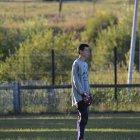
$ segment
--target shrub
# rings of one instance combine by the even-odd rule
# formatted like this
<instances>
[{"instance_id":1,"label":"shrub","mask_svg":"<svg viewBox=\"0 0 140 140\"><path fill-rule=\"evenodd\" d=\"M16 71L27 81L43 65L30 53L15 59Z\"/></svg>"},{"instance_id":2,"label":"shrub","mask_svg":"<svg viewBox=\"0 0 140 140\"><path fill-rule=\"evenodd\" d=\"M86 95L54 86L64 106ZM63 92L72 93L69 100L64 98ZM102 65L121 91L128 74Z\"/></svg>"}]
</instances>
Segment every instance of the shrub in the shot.
<instances>
[{"instance_id":1,"label":"shrub","mask_svg":"<svg viewBox=\"0 0 140 140\"><path fill-rule=\"evenodd\" d=\"M130 46L131 34L131 27L129 25L130 21L125 19L122 19L117 26L113 26L108 28L107 30L103 30L99 35L98 39L96 41L96 47L94 48L94 52L96 52L95 56L94 57L94 61L95 65L101 66L105 65L109 65L114 63L114 50L113 52L114 47L117 47L118 54L118 63L121 64L127 65L127 54L129 50Z\"/></svg>"},{"instance_id":2,"label":"shrub","mask_svg":"<svg viewBox=\"0 0 140 140\"><path fill-rule=\"evenodd\" d=\"M1 78L3 79L18 80L47 80L48 84L51 82L51 49L55 49L55 70L57 71L56 76L56 83L60 83L63 81L69 81L70 77L71 65L74 59L72 52L77 49L73 47L76 46L77 42L73 41L75 40L75 35L74 33L70 34L63 34L55 36L54 36L52 31L46 29L45 31L34 33L32 34L31 38L27 39L25 42L20 45L20 47L15 56L12 56L6 60L6 63L2 65L1 72Z\"/></svg>"},{"instance_id":3,"label":"shrub","mask_svg":"<svg viewBox=\"0 0 140 140\"><path fill-rule=\"evenodd\" d=\"M91 42L95 43L96 41L96 39L101 31L108 28L108 27L114 25L115 23L116 25L118 21L117 17L111 14L108 14L104 12L100 12L96 17L94 17L88 21L86 26L86 30L83 34L83 38L89 42Z\"/></svg>"},{"instance_id":4,"label":"shrub","mask_svg":"<svg viewBox=\"0 0 140 140\"><path fill-rule=\"evenodd\" d=\"M23 41L22 40L22 39L19 34L18 30L13 29L9 29L3 28L1 26L0 31L0 59L1 63L3 61L5 61L6 57L9 57L9 55L14 53L15 51L19 46L19 42Z\"/></svg>"}]
</instances>

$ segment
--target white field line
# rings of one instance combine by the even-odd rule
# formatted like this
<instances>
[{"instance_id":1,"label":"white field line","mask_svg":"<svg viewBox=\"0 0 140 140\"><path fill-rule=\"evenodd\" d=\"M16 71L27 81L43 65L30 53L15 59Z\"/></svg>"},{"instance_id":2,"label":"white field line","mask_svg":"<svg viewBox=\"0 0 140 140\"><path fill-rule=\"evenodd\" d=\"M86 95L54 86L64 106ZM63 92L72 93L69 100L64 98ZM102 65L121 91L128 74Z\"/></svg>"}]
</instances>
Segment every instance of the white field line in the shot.
<instances>
[{"instance_id":1,"label":"white field line","mask_svg":"<svg viewBox=\"0 0 140 140\"><path fill-rule=\"evenodd\" d=\"M78 130L74 129L62 128L57 128L59 129L0 129L0 133L5 132L24 132L28 133L33 132L74 132ZM91 128L88 129L87 127L86 131L89 132L138 132L139 134L140 130L140 129L114 129L110 128L104 129L105 128L97 129L91 129L93 128L89 129Z\"/></svg>"}]
</instances>

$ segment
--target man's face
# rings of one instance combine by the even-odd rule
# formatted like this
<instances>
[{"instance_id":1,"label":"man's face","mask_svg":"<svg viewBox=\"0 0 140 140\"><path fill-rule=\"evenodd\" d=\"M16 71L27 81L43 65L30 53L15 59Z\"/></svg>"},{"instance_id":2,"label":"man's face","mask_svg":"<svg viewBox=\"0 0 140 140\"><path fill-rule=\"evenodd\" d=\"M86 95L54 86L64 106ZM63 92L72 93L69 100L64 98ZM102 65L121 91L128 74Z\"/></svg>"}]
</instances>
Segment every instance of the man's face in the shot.
<instances>
[{"instance_id":1,"label":"man's face","mask_svg":"<svg viewBox=\"0 0 140 140\"><path fill-rule=\"evenodd\" d=\"M80 52L81 56L85 58L86 59L90 57L90 49L87 47L85 47L84 50L80 50Z\"/></svg>"}]
</instances>

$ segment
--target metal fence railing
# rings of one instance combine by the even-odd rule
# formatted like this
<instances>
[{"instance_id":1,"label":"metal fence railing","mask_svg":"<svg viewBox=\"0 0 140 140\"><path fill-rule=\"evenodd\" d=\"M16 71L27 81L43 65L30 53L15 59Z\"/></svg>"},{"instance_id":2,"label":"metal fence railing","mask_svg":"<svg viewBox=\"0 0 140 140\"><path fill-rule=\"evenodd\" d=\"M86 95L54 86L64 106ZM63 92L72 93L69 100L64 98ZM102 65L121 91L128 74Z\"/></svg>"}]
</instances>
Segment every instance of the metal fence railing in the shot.
<instances>
[{"instance_id":1,"label":"metal fence railing","mask_svg":"<svg viewBox=\"0 0 140 140\"><path fill-rule=\"evenodd\" d=\"M47 86L43 85L22 85L19 83L17 83L12 85L12 84L4 86L0 86L0 114L9 113L13 113L17 114L24 113L70 113L74 112L73 108L71 106L71 85ZM92 83L91 88L93 99L93 103L90 108L90 112L101 111L136 111L136 112L140 111L139 105L140 95L140 84L93 84Z\"/></svg>"}]
</instances>

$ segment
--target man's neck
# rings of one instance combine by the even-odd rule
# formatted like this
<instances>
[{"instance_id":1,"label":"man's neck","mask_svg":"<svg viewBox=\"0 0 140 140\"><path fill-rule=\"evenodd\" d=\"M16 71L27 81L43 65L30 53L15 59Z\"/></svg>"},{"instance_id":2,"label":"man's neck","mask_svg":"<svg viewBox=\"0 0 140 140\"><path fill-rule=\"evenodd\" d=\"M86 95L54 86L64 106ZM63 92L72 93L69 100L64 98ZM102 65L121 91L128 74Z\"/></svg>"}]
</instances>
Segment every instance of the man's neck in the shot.
<instances>
[{"instance_id":1,"label":"man's neck","mask_svg":"<svg viewBox=\"0 0 140 140\"><path fill-rule=\"evenodd\" d=\"M79 56L79 58L81 61L85 61L87 59L85 57Z\"/></svg>"}]
</instances>

